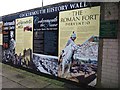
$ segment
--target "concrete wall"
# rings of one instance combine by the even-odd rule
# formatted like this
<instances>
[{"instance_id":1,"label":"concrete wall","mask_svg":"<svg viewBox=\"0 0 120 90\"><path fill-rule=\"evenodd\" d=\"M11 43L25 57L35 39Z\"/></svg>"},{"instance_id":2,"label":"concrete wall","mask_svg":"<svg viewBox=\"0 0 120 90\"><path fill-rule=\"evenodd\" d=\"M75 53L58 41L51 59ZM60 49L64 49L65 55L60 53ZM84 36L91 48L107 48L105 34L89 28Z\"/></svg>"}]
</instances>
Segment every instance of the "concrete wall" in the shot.
<instances>
[{"instance_id":1,"label":"concrete wall","mask_svg":"<svg viewBox=\"0 0 120 90\"><path fill-rule=\"evenodd\" d=\"M98 67L98 72L101 72L99 73L98 74L98 85L99 83L101 87L106 88L118 88L119 86L119 81L120 81L118 77L120 77L118 73L120 73L119 70L119 61L120 63L118 56L119 56L118 43L119 39L104 39L100 40L102 41L102 47L100 47L100 53L101 51L100 56L102 57L99 57L99 60L102 60L98 62L102 64ZM118 20L118 3L112 3L108 2L110 3L101 3L104 4L100 6L102 6L101 11L101 20ZM111 12L109 16L108 14L109 10Z\"/></svg>"},{"instance_id":2,"label":"concrete wall","mask_svg":"<svg viewBox=\"0 0 120 90\"><path fill-rule=\"evenodd\" d=\"M0 63L2 60L2 45L0 45Z\"/></svg>"},{"instance_id":3,"label":"concrete wall","mask_svg":"<svg viewBox=\"0 0 120 90\"><path fill-rule=\"evenodd\" d=\"M120 89L120 1L119 4L118 9L119 7L118 16L118 20L119 18L118 25L119 23L118 28L118 67L119 65L118 72L118 84Z\"/></svg>"}]
</instances>

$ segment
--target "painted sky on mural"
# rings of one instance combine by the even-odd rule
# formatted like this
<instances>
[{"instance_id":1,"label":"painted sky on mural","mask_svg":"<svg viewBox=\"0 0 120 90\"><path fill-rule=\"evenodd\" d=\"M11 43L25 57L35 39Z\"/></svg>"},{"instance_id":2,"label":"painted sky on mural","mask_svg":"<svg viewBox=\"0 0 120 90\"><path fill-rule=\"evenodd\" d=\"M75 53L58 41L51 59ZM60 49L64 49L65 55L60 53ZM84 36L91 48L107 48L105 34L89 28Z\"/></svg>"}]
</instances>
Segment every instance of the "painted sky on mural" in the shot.
<instances>
[{"instance_id":1,"label":"painted sky on mural","mask_svg":"<svg viewBox=\"0 0 120 90\"><path fill-rule=\"evenodd\" d=\"M1 5L0 10L0 16L6 15L9 14L18 12L31 9L39 7L42 7L42 0L1 0L0 3L0 7ZM69 0L43 0L43 6L44 6L57 3L67 1Z\"/></svg>"}]
</instances>

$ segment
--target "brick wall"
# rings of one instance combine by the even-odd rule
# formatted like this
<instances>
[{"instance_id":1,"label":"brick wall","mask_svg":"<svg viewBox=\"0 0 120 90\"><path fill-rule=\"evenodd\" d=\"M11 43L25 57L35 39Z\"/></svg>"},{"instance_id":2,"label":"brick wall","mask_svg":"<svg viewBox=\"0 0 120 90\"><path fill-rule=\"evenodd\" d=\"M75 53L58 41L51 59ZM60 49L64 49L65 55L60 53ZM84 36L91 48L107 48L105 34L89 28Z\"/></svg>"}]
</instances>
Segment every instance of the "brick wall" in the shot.
<instances>
[{"instance_id":1,"label":"brick wall","mask_svg":"<svg viewBox=\"0 0 120 90\"><path fill-rule=\"evenodd\" d=\"M118 86L118 40L116 39L104 39L103 42L103 51L102 64L101 83L102 87L113 88L119 87Z\"/></svg>"},{"instance_id":2,"label":"brick wall","mask_svg":"<svg viewBox=\"0 0 120 90\"><path fill-rule=\"evenodd\" d=\"M98 76L98 80L100 77L100 83L102 87L107 88L118 88L119 86L119 73L118 75L119 71L119 57L118 59L119 53L118 46L119 42L118 44L119 39L102 39L102 47L99 48L102 50L102 54L100 58L101 58L101 67L98 68L98 70L101 70L101 74L99 78ZM108 2L110 3L102 3L105 5L102 5L101 12L101 20L118 20L118 3L112 3Z\"/></svg>"}]
</instances>

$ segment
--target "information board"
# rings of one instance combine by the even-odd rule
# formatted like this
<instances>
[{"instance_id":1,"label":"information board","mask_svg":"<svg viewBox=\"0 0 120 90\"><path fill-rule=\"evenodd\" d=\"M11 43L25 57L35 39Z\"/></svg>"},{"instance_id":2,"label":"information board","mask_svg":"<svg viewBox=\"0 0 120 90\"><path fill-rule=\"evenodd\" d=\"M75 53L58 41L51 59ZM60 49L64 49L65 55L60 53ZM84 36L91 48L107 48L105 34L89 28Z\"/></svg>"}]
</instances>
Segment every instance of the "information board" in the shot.
<instances>
[{"instance_id":1,"label":"information board","mask_svg":"<svg viewBox=\"0 0 120 90\"><path fill-rule=\"evenodd\" d=\"M39 53L40 54L44 52L44 32L42 31L38 31L34 32L34 39L33 43L34 41L33 45L34 49L33 50L34 53Z\"/></svg>"},{"instance_id":2,"label":"information board","mask_svg":"<svg viewBox=\"0 0 120 90\"><path fill-rule=\"evenodd\" d=\"M27 18L22 18L16 19L16 52L19 56L20 52L23 56L23 51L26 50L31 49L32 51L33 46L32 41L33 43L33 17L25 17Z\"/></svg>"},{"instance_id":3,"label":"information board","mask_svg":"<svg viewBox=\"0 0 120 90\"><path fill-rule=\"evenodd\" d=\"M41 54L50 55L57 56L58 54L58 13L56 12L51 13L47 14L47 13L39 15L34 16L34 34L33 38L34 36L33 45L33 53Z\"/></svg>"},{"instance_id":4,"label":"information board","mask_svg":"<svg viewBox=\"0 0 120 90\"><path fill-rule=\"evenodd\" d=\"M65 78L72 81L79 82L85 82L88 78L89 82L89 86L97 77L95 75L97 74L98 56L98 50L99 34L100 16L100 6L95 7L71 10L59 12L59 55L60 59L59 60L60 64L58 66L58 76L62 78ZM89 77L94 77L94 79L90 79ZM86 73L87 69L89 73L89 74ZM72 64L71 65L71 66L68 65ZM96 82L93 83L96 84ZM88 84L87 82L86 84ZM94 67L91 67L92 66ZM92 71L89 71L90 70Z\"/></svg>"},{"instance_id":5,"label":"information board","mask_svg":"<svg viewBox=\"0 0 120 90\"><path fill-rule=\"evenodd\" d=\"M101 21L100 30L100 38L117 38L117 25L118 21L116 20L112 20L108 21Z\"/></svg>"},{"instance_id":6,"label":"information board","mask_svg":"<svg viewBox=\"0 0 120 90\"><path fill-rule=\"evenodd\" d=\"M14 20L10 20L8 21L3 21L3 32L2 30L3 34L3 49L8 49L10 46L10 41L11 39L15 39L15 21Z\"/></svg>"},{"instance_id":7,"label":"information board","mask_svg":"<svg viewBox=\"0 0 120 90\"><path fill-rule=\"evenodd\" d=\"M44 34L44 51L45 53L43 54L49 54L55 56L57 56L58 49L57 48L58 45L57 44L58 40L57 42L58 38L57 40L57 31L45 31Z\"/></svg>"}]
</instances>

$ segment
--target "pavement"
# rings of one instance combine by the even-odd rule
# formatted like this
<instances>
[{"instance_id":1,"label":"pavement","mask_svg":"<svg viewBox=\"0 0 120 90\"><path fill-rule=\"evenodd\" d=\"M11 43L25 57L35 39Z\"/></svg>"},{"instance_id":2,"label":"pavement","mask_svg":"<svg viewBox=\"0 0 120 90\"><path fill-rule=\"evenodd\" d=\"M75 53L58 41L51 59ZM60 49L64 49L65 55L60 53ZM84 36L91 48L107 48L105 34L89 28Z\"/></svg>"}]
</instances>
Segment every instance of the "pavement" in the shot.
<instances>
[{"instance_id":1,"label":"pavement","mask_svg":"<svg viewBox=\"0 0 120 90\"><path fill-rule=\"evenodd\" d=\"M56 79L57 78L52 78L45 76L47 75L42 75L33 73L26 70L25 70L18 68L2 63L1 64L2 60L2 48L0 45L0 89L4 90L8 89L12 90L10 89L17 89L15 90L22 89L37 89L41 90L48 89L55 89L55 90L60 88L61 89L69 90L74 89L80 89L85 90L86 88L85 86L84 88L78 85L72 84L74 83L69 83L69 81L65 82L66 80L65 81ZM49 74L48 76L50 76Z\"/></svg>"},{"instance_id":2,"label":"pavement","mask_svg":"<svg viewBox=\"0 0 120 90\"><path fill-rule=\"evenodd\" d=\"M0 63L0 67L2 67L2 70L0 69L1 70L0 75L2 78L2 80L0 77L0 81L3 81L1 82L0 83L1 86L2 84L2 88L3 90L9 88L23 88L21 89L26 88L24 89L29 88L39 88L41 90L41 89L43 90L49 88L61 88L66 90L67 89L69 90L70 88L70 90L74 88L75 89L85 89L83 88L82 88L73 84L68 83L58 80L46 77L47 76L43 76L29 72L28 71L17 68L11 66L6 64Z\"/></svg>"}]
</instances>

